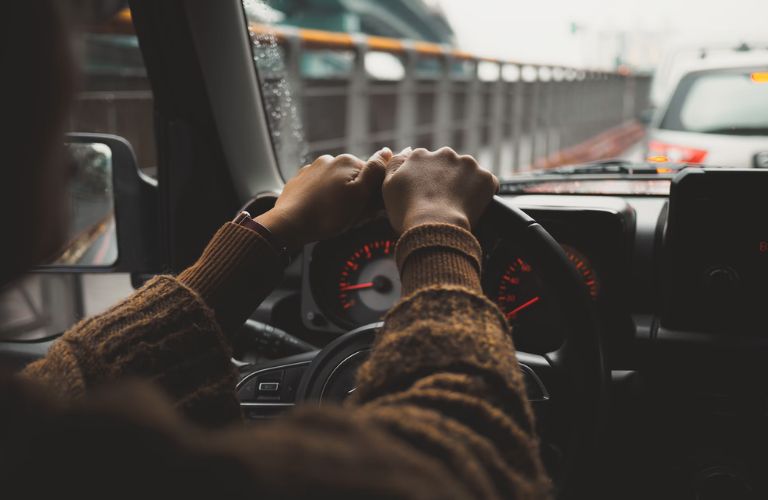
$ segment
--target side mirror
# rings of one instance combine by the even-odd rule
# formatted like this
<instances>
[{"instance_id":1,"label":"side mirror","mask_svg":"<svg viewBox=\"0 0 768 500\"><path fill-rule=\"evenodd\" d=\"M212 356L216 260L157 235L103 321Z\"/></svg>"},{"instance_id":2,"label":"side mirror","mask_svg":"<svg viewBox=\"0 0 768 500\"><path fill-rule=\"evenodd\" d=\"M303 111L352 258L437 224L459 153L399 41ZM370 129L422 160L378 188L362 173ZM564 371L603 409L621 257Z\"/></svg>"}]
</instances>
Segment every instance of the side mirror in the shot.
<instances>
[{"instance_id":1,"label":"side mirror","mask_svg":"<svg viewBox=\"0 0 768 500\"><path fill-rule=\"evenodd\" d=\"M132 148L125 139L114 135L77 133L67 135L66 144L73 160L77 165L77 173L69 185L70 197L70 225L67 242L62 250L50 264L38 267L37 272L116 272L149 273L157 270L160 262L159 243L157 182L139 171Z\"/></svg>"}]
</instances>

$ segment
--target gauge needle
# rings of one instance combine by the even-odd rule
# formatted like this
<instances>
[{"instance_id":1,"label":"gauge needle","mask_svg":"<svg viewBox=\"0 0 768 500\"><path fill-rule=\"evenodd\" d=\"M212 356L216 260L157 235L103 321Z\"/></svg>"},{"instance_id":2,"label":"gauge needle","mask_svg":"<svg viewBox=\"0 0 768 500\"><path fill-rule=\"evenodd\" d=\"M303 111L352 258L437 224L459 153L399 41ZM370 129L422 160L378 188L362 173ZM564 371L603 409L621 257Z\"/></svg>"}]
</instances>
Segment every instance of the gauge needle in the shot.
<instances>
[{"instance_id":1,"label":"gauge needle","mask_svg":"<svg viewBox=\"0 0 768 500\"><path fill-rule=\"evenodd\" d=\"M534 304L540 300L540 296L537 296L520 305L506 314L507 319L512 317L522 310Z\"/></svg>"},{"instance_id":2,"label":"gauge needle","mask_svg":"<svg viewBox=\"0 0 768 500\"><path fill-rule=\"evenodd\" d=\"M368 283L363 283L352 285L350 285L340 288L340 291L348 291L361 289L370 288L374 286L374 282L366 282Z\"/></svg>"}]
</instances>

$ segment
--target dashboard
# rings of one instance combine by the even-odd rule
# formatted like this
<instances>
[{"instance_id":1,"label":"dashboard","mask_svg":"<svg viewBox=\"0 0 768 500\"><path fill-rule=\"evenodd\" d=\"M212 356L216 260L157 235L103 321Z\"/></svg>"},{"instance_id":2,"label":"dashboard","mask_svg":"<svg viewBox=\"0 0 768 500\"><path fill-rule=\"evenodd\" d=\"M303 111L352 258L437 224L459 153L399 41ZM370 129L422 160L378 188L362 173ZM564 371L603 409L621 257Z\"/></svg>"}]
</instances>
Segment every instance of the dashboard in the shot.
<instances>
[{"instance_id":1,"label":"dashboard","mask_svg":"<svg viewBox=\"0 0 768 500\"><path fill-rule=\"evenodd\" d=\"M380 320L400 297L401 287L394 255L396 236L384 217L378 217L337 238L306 246L303 256L301 307L304 326L310 330L339 334ZM635 213L624 199L603 197L573 197L569 204L563 205L564 197L538 196L519 196L515 203L537 220L555 237L578 272L591 298L607 323L626 323L629 319L628 310L620 308L626 294L625 286L635 228ZM560 323L559 305L548 284L528 262L528 256L512 241L506 241L491 227L481 222L475 232L483 248L482 285L485 295L498 305L512 326L517 346L529 352L548 352L562 343L567 326Z\"/></svg>"}]
</instances>

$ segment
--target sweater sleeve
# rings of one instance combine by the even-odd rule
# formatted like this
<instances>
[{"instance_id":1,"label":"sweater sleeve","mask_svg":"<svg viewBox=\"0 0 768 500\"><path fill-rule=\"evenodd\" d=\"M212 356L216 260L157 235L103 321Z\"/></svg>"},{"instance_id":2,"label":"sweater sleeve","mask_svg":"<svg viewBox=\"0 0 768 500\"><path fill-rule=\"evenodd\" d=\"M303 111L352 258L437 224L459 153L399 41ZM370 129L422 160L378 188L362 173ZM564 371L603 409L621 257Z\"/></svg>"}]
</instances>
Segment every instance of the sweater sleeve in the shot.
<instances>
[{"instance_id":1,"label":"sweater sleeve","mask_svg":"<svg viewBox=\"0 0 768 500\"><path fill-rule=\"evenodd\" d=\"M471 491L475 498L542 498L549 495L550 485L540 458L538 437L507 322L497 307L482 295L480 280L481 251L478 241L468 232L450 225L422 225L403 234L397 245L396 254L403 284L404 298L387 316L368 361L359 370L355 403L360 417L412 446L432 460L438 462Z\"/></svg>"},{"instance_id":2,"label":"sweater sleeve","mask_svg":"<svg viewBox=\"0 0 768 500\"><path fill-rule=\"evenodd\" d=\"M104 313L82 321L70 329L54 344L45 358L30 365L22 372L22 376L42 382L64 397L78 399L93 389L106 383L134 377L149 379L167 394L184 414L201 423L212 425L228 421L241 414L234 390L237 375L231 363L230 336L276 285L283 272L278 255L257 233L229 222L217 232L198 261L178 276L157 276L128 298Z\"/></svg>"}]
</instances>

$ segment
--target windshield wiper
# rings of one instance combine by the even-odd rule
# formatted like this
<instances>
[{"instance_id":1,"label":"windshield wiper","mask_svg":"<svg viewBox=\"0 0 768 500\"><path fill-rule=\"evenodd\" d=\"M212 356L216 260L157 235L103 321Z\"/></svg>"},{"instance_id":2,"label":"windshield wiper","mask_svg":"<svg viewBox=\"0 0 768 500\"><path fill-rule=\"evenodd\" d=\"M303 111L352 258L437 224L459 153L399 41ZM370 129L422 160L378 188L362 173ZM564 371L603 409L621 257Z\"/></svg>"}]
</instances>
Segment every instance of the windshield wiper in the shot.
<instances>
[{"instance_id":1,"label":"windshield wiper","mask_svg":"<svg viewBox=\"0 0 768 500\"><path fill-rule=\"evenodd\" d=\"M661 173L657 165L653 165L633 162L625 160L611 159L613 160L604 160L582 164L569 166L559 167L536 172L536 175L579 175L612 174L627 175L650 174L656 174ZM664 164L664 168L675 170L682 168L685 165L674 165Z\"/></svg>"}]
</instances>

